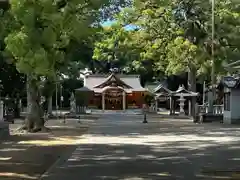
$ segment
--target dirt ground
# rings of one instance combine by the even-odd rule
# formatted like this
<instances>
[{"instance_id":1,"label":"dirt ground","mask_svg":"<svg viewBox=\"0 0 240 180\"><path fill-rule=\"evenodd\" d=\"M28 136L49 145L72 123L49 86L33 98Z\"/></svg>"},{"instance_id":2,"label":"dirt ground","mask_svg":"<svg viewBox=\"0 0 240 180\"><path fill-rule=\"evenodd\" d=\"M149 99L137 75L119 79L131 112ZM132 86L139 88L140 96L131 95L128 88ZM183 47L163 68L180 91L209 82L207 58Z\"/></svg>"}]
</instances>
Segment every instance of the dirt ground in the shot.
<instances>
[{"instance_id":1,"label":"dirt ground","mask_svg":"<svg viewBox=\"0 0 240 180\"><path fill-rule=\"evenodd\" d=\"M13 125L10 125L11 137L7 140L3 142L0 142L0 180L18 180L39 179L41 175L49 169L59 158L69 154L76 148L77 144L77 140L88 130L88 126L80 124L74 120L67 121L67 123L63 124L59 121L52 120L47 123L47 127L51 128L51 133L22 134L15 133L16 128L20 127L21 121L17 122Z\"/></svg>"}]
</instances>

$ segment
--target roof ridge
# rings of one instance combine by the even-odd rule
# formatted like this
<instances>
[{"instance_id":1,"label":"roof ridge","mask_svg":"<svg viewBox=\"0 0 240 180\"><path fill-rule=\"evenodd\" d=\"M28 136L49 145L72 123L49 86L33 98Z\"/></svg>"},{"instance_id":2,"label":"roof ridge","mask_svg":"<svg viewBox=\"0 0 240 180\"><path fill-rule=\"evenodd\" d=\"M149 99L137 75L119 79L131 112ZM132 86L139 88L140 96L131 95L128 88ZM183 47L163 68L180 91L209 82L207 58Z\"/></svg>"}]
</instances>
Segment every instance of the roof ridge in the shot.
<instances>
[{"instance_id":1,"label":"roof ridge","mask_svg":"<svg viewBox=\"0 0 240 180\"><path fill-rule=\"evenodd\" d=\"M126 77L127 79L127 77L138 78L140 77L140 75L134 74L116 74L114 75L120 78L122 78ZM87 75L87 77L108 77L112 75L110 74L89 74L91 75Z\"/></svg>"},{"instance_id":2,"label":"roof ridge","mask_svg":"<svg viewBox=\"0 0 240 180\"><path fill-rule=\"evenodd\" d=\"M130 87L128 88L132 88L132 87L122 80L121 81L121 77L115 75L115 73L113 73L109 76L102 82L98 85L94 87L96 88L103 85L104 84L110 81L111 81L112 78L114 78L114 79L119 81L126 86Z\"/></svg>"}]
</instances>

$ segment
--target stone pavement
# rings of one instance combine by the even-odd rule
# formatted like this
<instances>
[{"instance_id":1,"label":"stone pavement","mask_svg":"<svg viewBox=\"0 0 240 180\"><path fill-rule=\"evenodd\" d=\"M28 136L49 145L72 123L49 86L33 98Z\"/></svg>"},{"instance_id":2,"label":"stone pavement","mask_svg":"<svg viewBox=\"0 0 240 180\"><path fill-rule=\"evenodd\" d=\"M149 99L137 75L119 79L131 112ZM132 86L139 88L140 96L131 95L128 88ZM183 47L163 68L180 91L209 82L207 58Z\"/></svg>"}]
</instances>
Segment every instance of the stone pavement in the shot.
<instances>
[{"instance_id":1,"label":"stone pavement","mask_svg":"<svg viewBox=\"0 0 240 180\"><path fill-rule=\"evenodd\" d=\"M58 162L43 176L42 180L63 180L67 179L72 180L135 180L192 180L231 179L230 177L237 176L237 170L240 170L240 156L239 152L240 146L240 127L234 126L227 126L220 124L194 124L190 121L174 120L169 120L149 119L149 124L141 124L142 116L132 116L108 114L102 116L102 118L94 122L88 134L84 135L82 139L78 139L80 144L68 159L63 159Z\"/></svg>"},{"instance_id":2,"label":"stone pavement","mask_svg":"<svg viewBox=\"0 0 240 180\"><path fill-rule=\"evenodd\" d=\"M47 127L51 128L51 133L22 133L16 130L22 125L22 120L16 120L14 124L10 124L10 129L11 135L0 142L0 180L31 180L38 179L47 170L60 158L66 155L68 157L70 153L74 151L78 145L76 141L80 139L82 134L86 133L88 129L87 124L92 120L85 120L84 124L79 124L77 120L67 119L66 124L62 124L59 120L51 120L46 123Z\"/></svg>"}]
</instances>

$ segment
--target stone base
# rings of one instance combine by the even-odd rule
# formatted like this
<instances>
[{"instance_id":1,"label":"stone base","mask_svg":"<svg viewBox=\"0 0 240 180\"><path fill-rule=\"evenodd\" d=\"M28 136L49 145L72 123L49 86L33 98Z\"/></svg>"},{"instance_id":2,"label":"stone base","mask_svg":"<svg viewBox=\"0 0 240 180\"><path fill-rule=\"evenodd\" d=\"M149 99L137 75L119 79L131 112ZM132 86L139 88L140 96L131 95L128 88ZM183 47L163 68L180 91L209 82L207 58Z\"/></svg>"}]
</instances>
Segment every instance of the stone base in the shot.
<instances>
[{"instance_id":1,"label":"stone base","mask_svg":"<svg viewBox=\"0 0 240 180\"><path fill-rule=\"evenodd\" d=\"M148 115L152 118L156 118L171 119L186 120L191 120L194 118L191 116L186 116L188 115L182 116L180 116L176 114L175 115L171 115L165 114L167 115L162 114L158 114L154 115L155 114L150 114Z\"/></svg>"},{"instance_id":2,"label":"stone base","mask_svg":"<svg viewBox=\"0 0 240 180\"><path fill-rule=\"evenodd\" d=\"M181 117L184 118L182 117L186 117L188 116L184 113L179 114L176 116Z\"/></svg>"},{"instance_id":3,"label":"stone base","mask_svg":"<svg viewBox=\"0 0 240 180\"><path fill-rule=\"evenodd\" d=\"M198 122L204 123L208 123L217 122L222 123L223 121L223 115L211 114L212 113L207 113L205 114L200 114L198 118L197 117Z\"/></svg>"},{"instance_id":4,"label":"stone base","mask_svg":"<svg viewBox=\"0 0 240 180\"><path fill-rule=\"evenodd\" d=\"M231 119L227 118L224 118L223 121L224 124L231 124L232 123Z\"/></svg>"},{"instance_id":5,"label":"stone base","mask_svg":"<svg viewBox=\"0 0 240 180\"><path fill-rule=\"evenodd\" d=\"M1 122L0 125L0 140L4 140L8 138L10 136L9 125L8 123Z\"/></svg>"},{"instance_id":6,"label":"stone base","mask_svg":"<svg viewBox=\"0 0 240 180\"><path fill-rule=\"evenodd\" d=\"M240 124L240 119L234 119L224 118L223 121L224 124Z\"/></svg>"}]
</instances>

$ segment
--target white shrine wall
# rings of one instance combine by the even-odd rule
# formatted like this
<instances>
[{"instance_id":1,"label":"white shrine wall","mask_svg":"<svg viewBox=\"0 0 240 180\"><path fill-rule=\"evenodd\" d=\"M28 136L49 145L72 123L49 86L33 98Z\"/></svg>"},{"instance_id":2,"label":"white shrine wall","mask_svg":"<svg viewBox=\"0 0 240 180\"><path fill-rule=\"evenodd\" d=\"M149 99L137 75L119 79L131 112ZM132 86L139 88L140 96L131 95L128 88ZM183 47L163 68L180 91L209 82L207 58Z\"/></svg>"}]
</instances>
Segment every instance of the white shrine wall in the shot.
<instances>
[{"instance_id":1,"label":"white shrine wall","mask_svg":"<svg viewBox=\"0 0 240 180\"><path fill-rule=\"evenodd\" d=\"M224 108L224 116L223 114L224 123L228 124L235 123L240 123L240 89L233 89L233 87L230 91L230 110L225 110ZM225 91L226 93L226 90Z\"/></svg>"}]
</instances>

